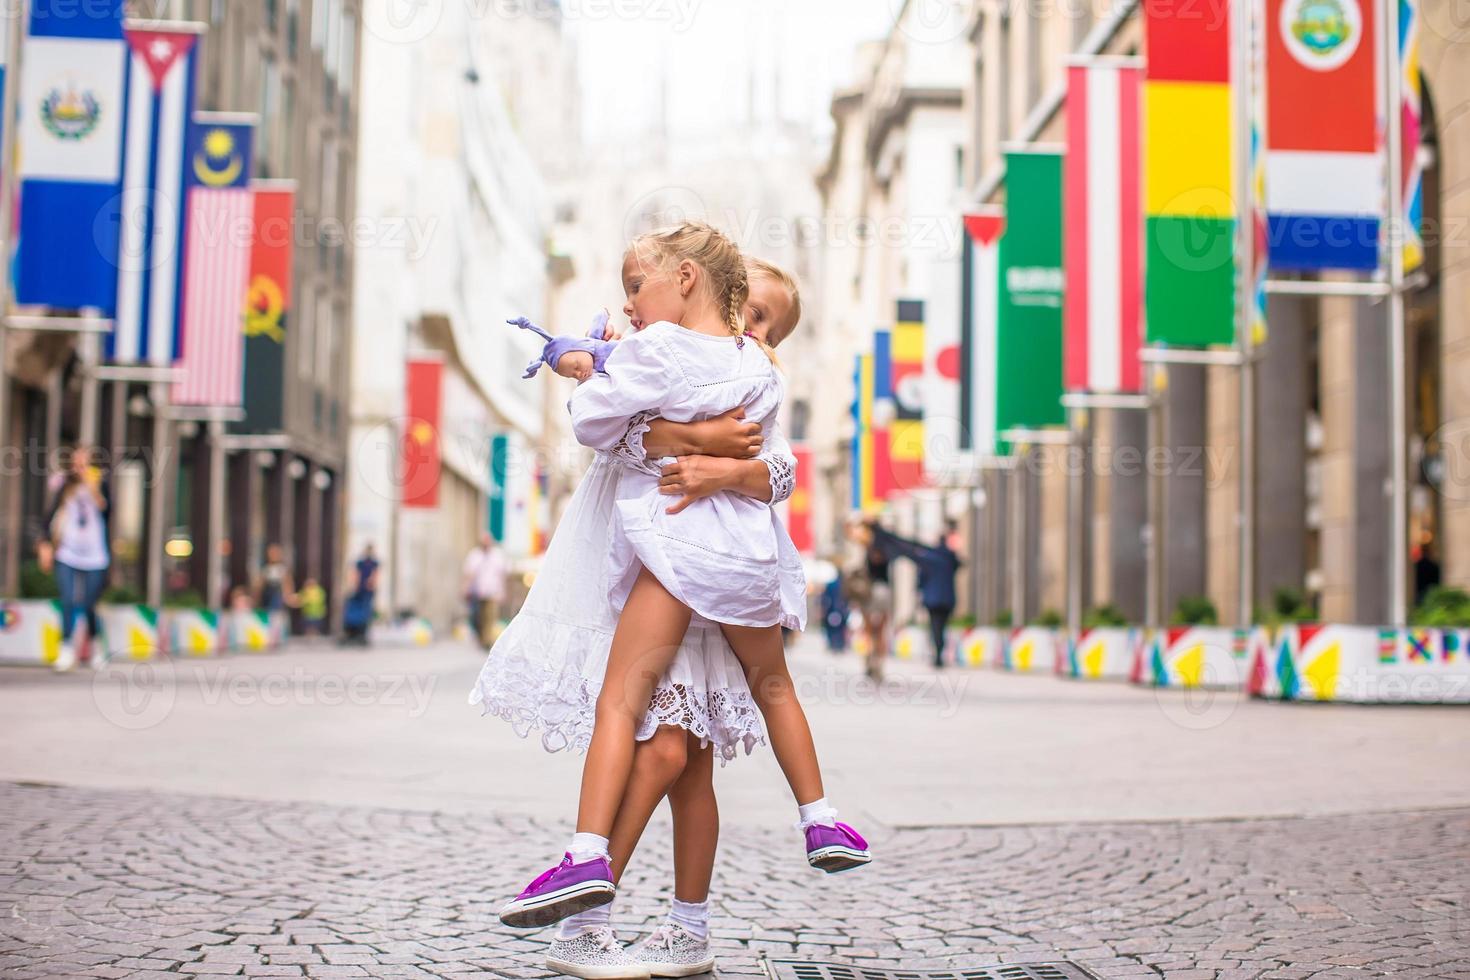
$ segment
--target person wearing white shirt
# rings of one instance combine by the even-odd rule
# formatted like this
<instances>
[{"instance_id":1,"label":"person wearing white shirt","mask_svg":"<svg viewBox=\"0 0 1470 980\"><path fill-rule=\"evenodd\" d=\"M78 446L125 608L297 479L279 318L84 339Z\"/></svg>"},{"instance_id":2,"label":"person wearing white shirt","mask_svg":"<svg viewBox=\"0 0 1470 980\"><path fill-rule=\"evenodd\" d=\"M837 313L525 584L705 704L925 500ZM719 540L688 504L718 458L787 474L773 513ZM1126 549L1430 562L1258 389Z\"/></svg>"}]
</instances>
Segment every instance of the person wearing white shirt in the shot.
<instances>
[{"instance_id":1,"label":"person wearing white shirt","mask_svg":"<svg viewBox=\"0 0 1470 980\"><path fill-rule=\"evenodd\" d=\"M483 533L477 546L466 556L462 569L462 590L469 608L469 620L478 642L487 651L491 646L499 619L499 608L505 597L507 569L505 559L489 533Z\"/></svg>"}]
</instances>

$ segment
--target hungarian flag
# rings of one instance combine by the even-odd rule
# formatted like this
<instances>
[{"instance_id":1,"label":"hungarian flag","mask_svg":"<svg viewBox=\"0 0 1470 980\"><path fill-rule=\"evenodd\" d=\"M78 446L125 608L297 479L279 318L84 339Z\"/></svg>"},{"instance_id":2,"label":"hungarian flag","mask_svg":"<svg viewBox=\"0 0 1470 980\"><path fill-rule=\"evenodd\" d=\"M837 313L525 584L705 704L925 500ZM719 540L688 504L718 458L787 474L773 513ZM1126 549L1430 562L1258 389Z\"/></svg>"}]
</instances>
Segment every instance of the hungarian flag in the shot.
<instances>
[{"instance_id":1,"label":"hungarian flag","mask_svg":"<svg viewBox=\"0 0 1470 980\"><path fill-rule=\"evenodd\" d=\"M1067 110L1068 148L1065 165L1064 201L1065 267L1065 388L1070 391L1102 393L1137 393L1143 390L1140 352L1142 327L1140 122L1141 66L1134 60L1100 60L1068 67Z\"/></svg>"},{"instance_id":2,"label":"hungarian flag","mask_svg":"<svg viewBox=\"0 0 1470 980\"><path fill-rule=\"evenodd\" d=\"M1144 102L1145 317L1148 342L1197 347L1235 342L1235 238L1239 207L1233 193L1234 139L1245 136L1234 132L1230 77L1230 7L1227 0L1205 0L1200 4L1181 4L1168 0L1144 0L1146 55Z\"/></svg>"},{"instance_id":3,"label":"hungarian flag","mask_svg":"<svg viewBox=\"0 0 1470 980\"><path fill-rule=\"evenodd\" d=\"M1379 267L1379 241L1384 195L1383 169L1378 129L1378 85L1375 5L1354 0L1266 0L1266 185L1271 267L1297 271L1345 270L1372 271Z\"/></svg>"},{"instance_id":4,"label":"hungarian flag","mask_svg":"<svg viewBox=\"0 0 1470 980\"><path fill-rule=\"evenodd\" d=\"M255 118L212 113L199 113L189 134L185 210L187 224L180 361L183 378L173 386L172 401L177 405L234 407L241 405L244 370L244 319L252 255L251 230L254 218L254 199L250 184Z\"/></svg>"},{"instance_id":5,"label":"hungarian flag","mask_svg":"<svg viewBox=\"0 0 1470 980\"><path fill-rule=\"evenodd\" d=\"M962 258L961 311L961 358L967 368L961 375L960 396L962 417L966 423L961 430L961 448L971 450L979 456L997 455L996 399L998 358L997 351L999 304L999 244L1005 229L1005 213L1002 207L992 206L963 216L965 235Z\"/></svg>"},{"instance_id":6,"label":"hungarian flag","mask_svg":"<svg viewBox=\"0 0 1470 980\"><path fill-rule=\"evenodd\" d=\"M440 425L442 416L443 364L440 359L412 358L407 361L405 368L405 406L401 448L401 469L400 473L402 504L405 508L434 508L438 506L441 463Z\"/></svg>"}]
</instances>

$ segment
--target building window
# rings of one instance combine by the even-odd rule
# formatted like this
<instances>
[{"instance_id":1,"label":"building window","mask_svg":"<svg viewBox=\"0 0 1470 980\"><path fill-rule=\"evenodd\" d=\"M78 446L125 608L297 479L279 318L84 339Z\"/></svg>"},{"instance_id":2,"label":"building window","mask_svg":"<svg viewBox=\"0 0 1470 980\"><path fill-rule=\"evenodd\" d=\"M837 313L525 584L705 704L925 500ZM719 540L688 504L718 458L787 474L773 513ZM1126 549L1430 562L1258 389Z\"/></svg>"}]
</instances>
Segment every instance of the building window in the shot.
<instances>
[{"instance_id":1,"label":"building window","mask_svg":"<svg viewBox=\"0 0 1470 980\"><path fill-rule=\"evenodd\" d=\"M278 171L280 176L290 176L296 172L294 157L296 142L296 83L294 78L287 78L282 86L280 152L280 164Z\"/></svg>"},{"instance_id":2,"label":"building window","mask_svg":"<svg viewBox=\"0 0 1470 980\"><path fill-rule=\"evenodd\" d=\"M302 380L309 380L313 374L313 358L315 347L317 304L310 302L301 303L301 312L298 330L298 345L295 352L298 375Z\"/></svg>"},{"instance_id":3,"label":"building window","mask_svg":"<svg viewBox=\"0 0 1470 980\"><path fill-rule=\"evenodd\" d=\"M356 19L352 14L348 13L343 16L340 35L339 50L340 54L338 71L339 89L342 96L342 117L344 128L350 121L350 105L353 92L357 32Z\"/></svg>"},{"instance_id":4,"label":"building window","mask_svg":"<svg viewBox=\"0 0 1470 980\"><path fill-rule=\"evenodd\" d=\"M972 148L973 158L970 178L977 186L985 172L988 146L986 127L986 101L987 97L986 58L982 52L975 60L972 130Z\"/></svg>"},{"instance_id":5,"label":"building window","mask_svg":"<svg viewBox=\"0 0 1470 980\"><path fill-rule=\"evenodd\" d=\"M286 21L285 25L287 57L294 62L298 54L300 10L300 0L287 0L286 7Z\"/></svg>"},{"instance_id":6,"label":"building window","mask_svg":"<svg viewBox=\"0 0 1470 980\"><path fill-rule=\"evenodd\" d=\"M323 386L330 385L332 373L331 358L335 343L337 310L331 299L329 291L324 290L318 301L319 305L316 335L316 348L314 357L315 371L315 380Z\"/></svg>"},{"instance_id":7,"label":"building window","mask_svg":"<svg viewBox=\"0 0 1470 980\"><path fill-rule=\"evenodd\" d=\"M281 78L274 58L267 55L261 61L260 120L257 133L258 144L256 148L256 172L258 176L271 177L276 173L277 153L277 133L281 112Z\"/></svg>"},{"instance_id":8,"label":"building window","mask_svg":"<svg viewBox=\"0 0 1470 980\"><path fill-rule=\"evenodd\" d=\"M312 49L319 52L324 51L326 47L328 30L328 0L311 0L311 37L310 41Z\"/></svg>"},{"instance_id":9,"label":"building window","mask_svg":"<svg viewBox=\"0 0 1470 980\"><path fill-rule=\"evenodd\" d=\"M1025 115L1029 115L1039 103L1041 99L1044 74L1045 45L1044 34L1046 27L1045 12L1041 5L1027 4L1027 50L1025 70L1027 80Z\"/></svg>"},{"instance_id":10,"label":"building window","mask_svg":"<svg viewBox=\"0 0 1470 980\"><path fill-rule=\"evenodd\" d=\"M264 6L265 12L265 18L267 30L273 34L277 32L279 28L279 8L280 0L265 0Z\"/></svg>"},{"instance_id":11,"label":"building window","mask_svg":"<svg viewBox=\"0 0 1470 980\"><path fill-rule=\"evenodd\" d=\"M1011 18L1009 13L1003 6L995 15L999 22L998 41L999 60L995 74L996 100L996 130L998 144L1007 141L1010 137L1011 102L1010 67L1012 60L1012 41Z\"/></svg>"}]
</instances>

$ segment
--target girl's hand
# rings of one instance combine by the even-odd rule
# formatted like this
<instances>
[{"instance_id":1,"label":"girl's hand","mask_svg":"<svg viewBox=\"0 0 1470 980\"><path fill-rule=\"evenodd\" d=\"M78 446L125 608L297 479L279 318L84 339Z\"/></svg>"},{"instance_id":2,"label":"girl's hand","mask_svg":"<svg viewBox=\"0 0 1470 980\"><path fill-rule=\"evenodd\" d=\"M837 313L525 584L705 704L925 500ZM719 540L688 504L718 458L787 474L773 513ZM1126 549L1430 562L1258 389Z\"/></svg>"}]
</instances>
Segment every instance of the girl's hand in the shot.
<instances>
[{"instance_id":1,"label":"girl's hand","mask_svg":"<svg viewBox=\"0 0 1470 980\"><path fill-rule=\"evenodd\" d=\"M659 486L659 494L681 497L665 511L671 515L679 513L695 501L725 489L736 479L736 469L739 463L733 459L695 455L680 457L663 468Z\"/></svg>"},{"instance_id":2,"label":"girl's hand","mask_svg":"<svg viewBox=\"0 0 1470 980\"><path fill-rule=\"evenodd\" d=\"M763 445L760 424L744 420L745 410L741 407L714 418L697 423L693 440L702 454L730 459L749 459L759 454Z\"/></svg>"}]
</instances>

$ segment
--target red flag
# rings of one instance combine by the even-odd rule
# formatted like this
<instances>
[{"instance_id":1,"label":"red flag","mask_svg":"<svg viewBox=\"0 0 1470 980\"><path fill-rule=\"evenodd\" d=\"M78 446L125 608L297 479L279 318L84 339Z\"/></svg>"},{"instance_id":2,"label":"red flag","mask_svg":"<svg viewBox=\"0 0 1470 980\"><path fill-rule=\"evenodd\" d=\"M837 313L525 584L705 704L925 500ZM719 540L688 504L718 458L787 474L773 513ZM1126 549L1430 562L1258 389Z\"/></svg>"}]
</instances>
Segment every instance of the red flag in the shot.
<instances>
[{"instance_id":1,"label":"red flag","mask_svg":"<svg viewBox=\"0 0 1470 980\"><path fill-rule=\"evenodd\" d=\"M441 466L440 435L443 364L439 359L408 359L405 371L406 376L405 411L402 438L401 475L402 503L405 508L437 508Z\"/></svg>"},{"instance_id":2,"label":"red flag","mask_svg":"<svg viewBox=\"0 0 1470 980\"><path fill-rule=\"evenodd\" d=\"M200 26L188 25L192 30L188 33L179 33L177 28L166 30L148 30L128 28L124 32L129 46L143 61L149 70L154 91L160 90L169 71L178 59L187 55L199 39Z\"/></svg>"},{"instance_id":3,"label":"red flag","mask_svg":"<svg viewBox=\"0 0 1470 980\"><path fill-rule=\"evenodd\" d=\"M814 547L811 510L812 462L812 451L804 446L795 446L792 451L796 461L795 487L789 500L788 517L788 529L794 545L801 554L810 554Z\"/></svg>"}]
</instances>

